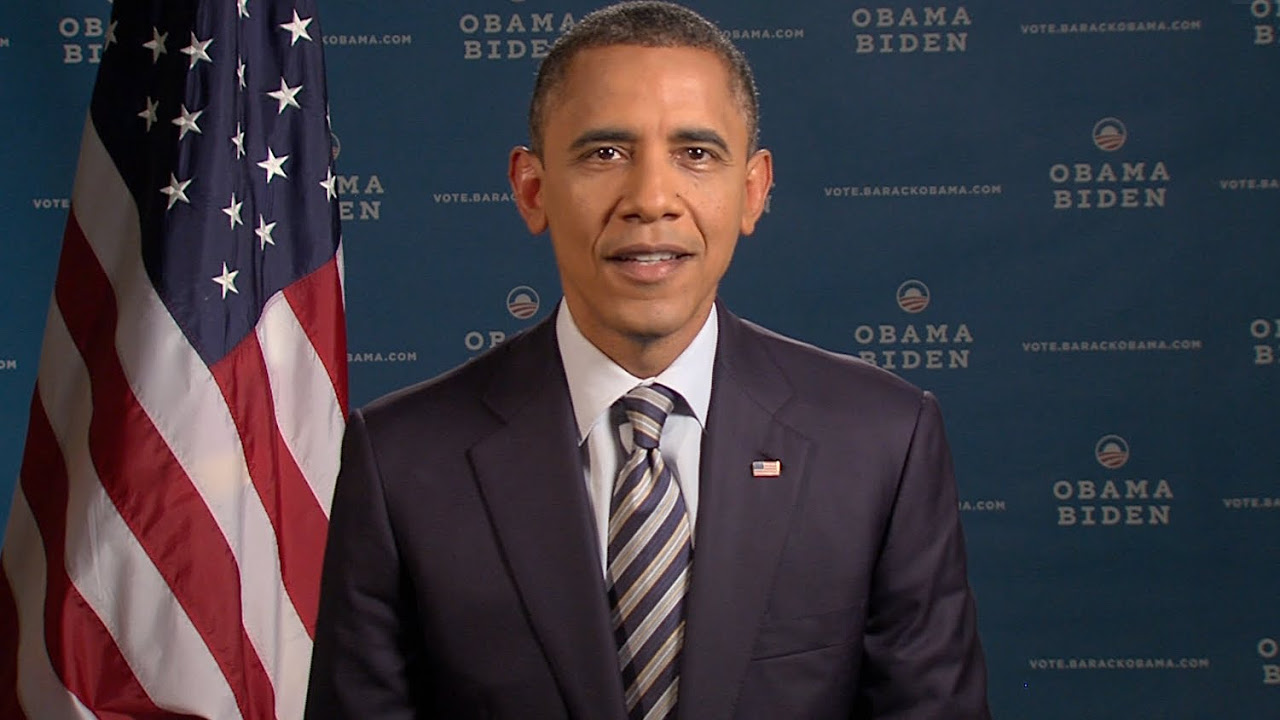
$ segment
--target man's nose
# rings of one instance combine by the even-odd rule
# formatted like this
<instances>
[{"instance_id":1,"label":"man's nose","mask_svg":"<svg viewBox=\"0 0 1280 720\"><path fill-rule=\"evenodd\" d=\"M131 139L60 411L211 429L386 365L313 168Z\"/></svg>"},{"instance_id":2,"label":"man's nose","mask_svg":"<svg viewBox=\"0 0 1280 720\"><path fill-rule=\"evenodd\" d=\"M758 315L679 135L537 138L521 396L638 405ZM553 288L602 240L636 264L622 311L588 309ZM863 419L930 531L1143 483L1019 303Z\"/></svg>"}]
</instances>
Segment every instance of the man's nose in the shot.
<instances>
[{"instance_id":1,"label":"man's nose","mask_svg":"<svg viewBox=\"0 0 1280 720\"><path fill-rule=\"evenodd\" d=\"M679 169L666 152L636 153L633 160L618 210L625 220L636 222L650 222L678 217L681 213L680 186L682 179Z\"/></svg>"}]
</instances>

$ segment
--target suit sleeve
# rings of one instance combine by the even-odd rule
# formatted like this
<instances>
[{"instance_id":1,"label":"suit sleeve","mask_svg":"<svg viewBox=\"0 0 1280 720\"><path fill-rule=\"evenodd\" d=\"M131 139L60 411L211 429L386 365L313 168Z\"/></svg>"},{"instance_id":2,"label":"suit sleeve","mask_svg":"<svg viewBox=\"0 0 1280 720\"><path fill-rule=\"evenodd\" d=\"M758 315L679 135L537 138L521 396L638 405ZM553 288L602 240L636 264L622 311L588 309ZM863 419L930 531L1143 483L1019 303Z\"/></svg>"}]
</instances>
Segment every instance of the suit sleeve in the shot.
<instances>
[{"instance_id":1,"label":"suit sleeve","mask_svg":"<svg viewBox=\"0 0 1280 720\"><path fill-rule=\"evenodd\" d=\"M362 415L353 411L343 441L341 468L335 489L321 584L320 602L305 716L308 720L331 720L374 717L387 720L416 717L409 680L414 657L414 634L408 626L412 610L405 598L397 550L388 517L385 494Z\"/></svg>"},{"instance_id":2,"label":"suit sleeve","mask_svg":"<svg viewBox=\"0 0 1280 720\"><path fill-rule=\"evenodd\" d=\"M932 394L924 393L907 453L873 581L865 638L865 657L854 717L878 720L982 720L990 717L986 696L986 667L977 633L975 604L967 579L965 548L960 524L954 471L938 405Z\"/></svg>"}]
</instances>

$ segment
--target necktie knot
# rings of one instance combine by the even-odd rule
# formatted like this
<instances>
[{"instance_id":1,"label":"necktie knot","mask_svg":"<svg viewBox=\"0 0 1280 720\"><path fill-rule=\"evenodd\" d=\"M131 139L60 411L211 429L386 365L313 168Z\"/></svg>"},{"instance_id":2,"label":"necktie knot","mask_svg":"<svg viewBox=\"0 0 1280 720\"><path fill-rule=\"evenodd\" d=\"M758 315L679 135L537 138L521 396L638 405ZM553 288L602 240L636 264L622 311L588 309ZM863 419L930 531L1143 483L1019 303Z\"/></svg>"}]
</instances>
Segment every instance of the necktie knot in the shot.
<instances>
[{"instance_id":1,"label":"necktie knot","mask_svg":"<svg viewBox=\"0 0 1280 720\"><path fill-rule=\"evenodd\" d=\"M637 447L650 450L658 447L663 425L675 405L676 393L671 389L659 384L637 386L627 393L622 399L623 406L634 431L634 442Z\"/></svg>"}]
</instances>

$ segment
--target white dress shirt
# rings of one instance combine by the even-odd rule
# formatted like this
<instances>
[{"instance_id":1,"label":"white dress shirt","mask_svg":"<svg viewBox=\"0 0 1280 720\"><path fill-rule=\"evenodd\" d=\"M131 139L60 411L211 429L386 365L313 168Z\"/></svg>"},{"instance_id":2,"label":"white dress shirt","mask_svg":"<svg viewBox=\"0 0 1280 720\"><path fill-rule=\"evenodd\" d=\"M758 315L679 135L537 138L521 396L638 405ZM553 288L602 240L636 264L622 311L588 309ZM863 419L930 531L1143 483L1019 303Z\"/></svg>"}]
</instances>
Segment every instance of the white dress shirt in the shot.
<instances>
[{"instance_id":1,"label":"white dress shirt","mask_svg":"<svg viewBox=\"0 0 1280 720\"><path fill-rule=\"evenodd\" d=\"M632 450L631 428L621 410L611 410L619 399L637 385L659 383L677 392L682 398L664 424L659 449L668 466L673 468L688 512L691 535L696 525L702 435L706 422L711 390L713 364L718 338L717 314L714 305L702 328L690 344L665 371L653 378L637 378L615 363L583 336L562 299L556 320L557 341L571 396L585 472L585 479L595 521L602 574L607 572L607 535L612 493L618 472Z\"/></svg>"}]
</instances>

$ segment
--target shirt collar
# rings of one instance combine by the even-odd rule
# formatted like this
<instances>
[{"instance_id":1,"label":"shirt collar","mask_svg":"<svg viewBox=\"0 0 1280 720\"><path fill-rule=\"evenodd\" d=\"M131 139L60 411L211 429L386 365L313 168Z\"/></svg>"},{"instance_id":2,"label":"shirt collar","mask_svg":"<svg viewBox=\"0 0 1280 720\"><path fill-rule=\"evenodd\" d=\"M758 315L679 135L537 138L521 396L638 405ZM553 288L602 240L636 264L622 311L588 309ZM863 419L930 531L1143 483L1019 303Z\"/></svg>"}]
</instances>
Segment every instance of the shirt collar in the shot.
<instances>
[{"instance_id":1,"label":"shirt collar","mask_svg":"<svg viewBox=\"0 0 1280 720\"><path fill-rule=\"evenodd\" d=\"M566 303L561 300L556 320L556 334L579 433L579 444L584 441L595 424L605 418L610 407L627 392L641 383L660 383L679 393L704 430L709 406L714 358L718 340L717 310L714 304L706 321L691 343L668 368L653 378L637 378L618 365L587 340L578 328Z\"/></svg>"}]
</instances>

